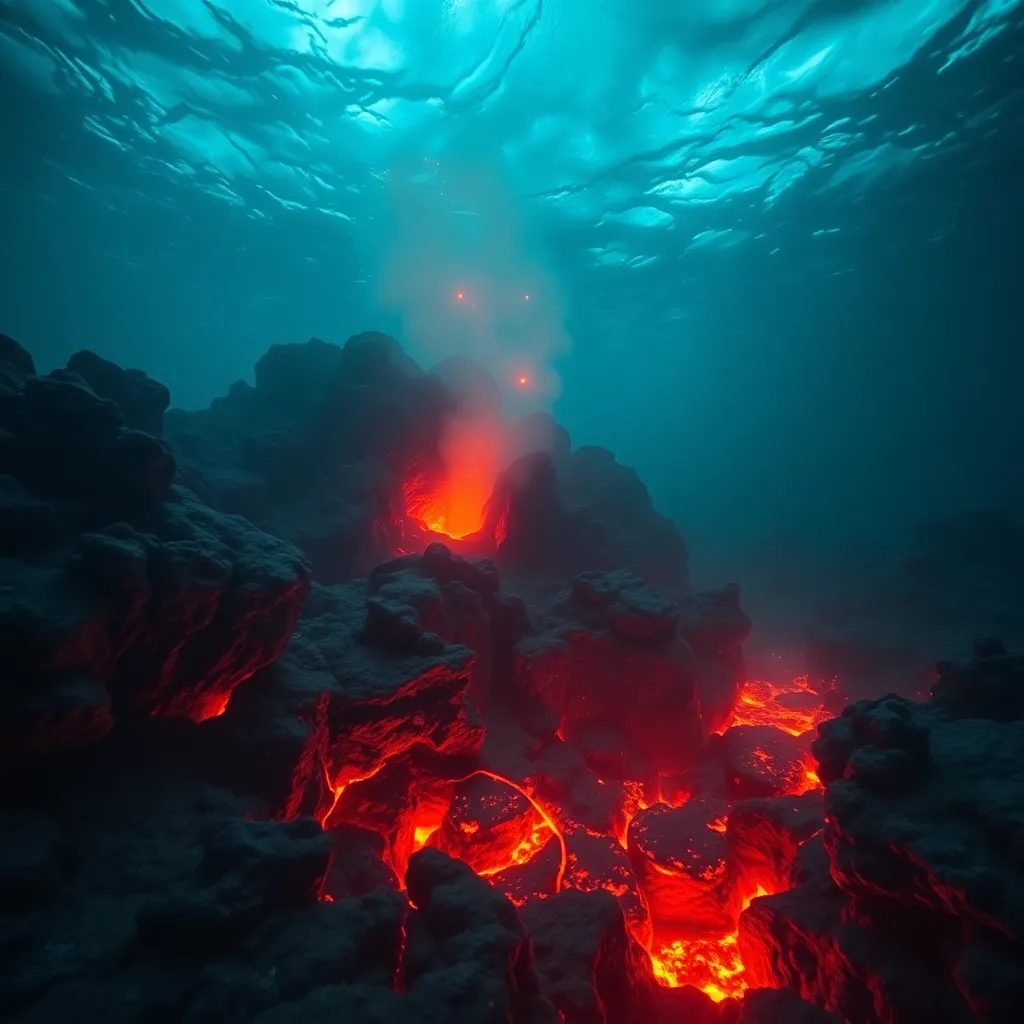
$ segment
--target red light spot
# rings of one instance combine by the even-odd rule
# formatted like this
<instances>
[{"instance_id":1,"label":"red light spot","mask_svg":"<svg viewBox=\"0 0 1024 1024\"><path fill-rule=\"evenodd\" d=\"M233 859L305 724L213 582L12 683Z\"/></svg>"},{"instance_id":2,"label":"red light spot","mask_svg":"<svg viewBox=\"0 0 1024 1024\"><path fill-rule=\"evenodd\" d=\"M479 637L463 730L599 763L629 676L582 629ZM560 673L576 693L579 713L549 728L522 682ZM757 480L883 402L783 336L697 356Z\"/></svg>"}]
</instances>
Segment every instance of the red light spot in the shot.
<instances>
[{"instance_id":1,"label":"red light spot","mask_svg":"<svg viewBox=\"0 0 1024 1024\"><path fill-rule=\"evenodd\" d=\"M439 477L428 477L421 472L410 474L403 486L407 514L429 531L458 540L477 532L484 524L485 507L491 495L503 461L503 437L497 424L474 420L454 424L449 428L444 447L444 471Z\"/></svg>"},{"instance_id":2,"label":"red light spot","mask_svg":"<svg viewBox=\"0 0 1024 1024\"><path fill-rule=\"evenodd\" d=\"M528 377L526 375L522 375L518 377L518 381L519 386L524 386L528 385L529 381Z\"/></svg>"},{"instance_id":3,"label":"red light spot","mask_svg":"<svg viewBox=\"0 0 1024 1024\"><path fill-rule=\"evenodd\" d=\"M464 294L461 290L456 293L456 300L460 302L464 300Z\"/></svg>"}]
</instances>

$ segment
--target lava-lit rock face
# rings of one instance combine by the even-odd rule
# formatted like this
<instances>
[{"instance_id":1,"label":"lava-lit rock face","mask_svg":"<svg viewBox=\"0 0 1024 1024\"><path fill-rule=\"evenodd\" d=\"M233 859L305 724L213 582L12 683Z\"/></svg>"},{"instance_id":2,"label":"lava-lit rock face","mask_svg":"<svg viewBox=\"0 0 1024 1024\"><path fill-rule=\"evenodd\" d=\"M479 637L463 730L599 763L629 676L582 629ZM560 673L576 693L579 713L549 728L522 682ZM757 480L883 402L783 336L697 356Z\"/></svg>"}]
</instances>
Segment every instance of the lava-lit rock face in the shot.
<instances>
[{"instance_id":1,"label":"lava-lit rock face","mask_svg":"<svg viewBox=\"0 0 1024 1024\"><path fill-rule=\"evenodd\" d=\"M1024 994L1024 916L1020 913L1024 881L1019 862L1019 809L1024 801L1024 725L1017 715L1024 659L1003 654L1000 645L982 639L971 663L942 666L932 700L920 705L895 695L851 704L839 718L822 726L815 747L824 783L826 820L819 853L796 871L792 891L755 902L741 920L741 937L749 972L762 984L786 983L849 1022L1013 1020Z\"/></svg>"},{"instance_id":2,"label":"lava-lit rock face","mask_svg":"<svg viewBox=\"0 0 1024 1024\"><path fill-rule=\"evenodd\" d=\"M553 627L525 635L513 651L513 685L526 698L546 707L565 727L567 737L580 739L583 750L594 750L593 764L599 771L614 767L602 763L601 745L615 757L630 762L619 767L635 778L660 770L667 774L690 768L701 743L702 723L698 687L691 651L677 631L678 611L634 576L622 573L577 576L569 595L546 614Z\"/></svg>"},{"instance_id":3,"label":"lava-lit rock face","mask_svg":"<svg viewBox=\"0 0 1024 1024\"><path fill-rule=\"evenodd\" d=\"M680 808L660 803L638 813L630 823L627 842L631 864L646 895L655 923L688 935L720 935L730 930L739 912L740 896L735 868L725 834L728 805L723 801L693 798Z\"/></svg>"},{"instance_id":4,"label":"lava-lit rock face","mask_svg":"<svg viewBox=\"0 0 1024 1024\"><path fill-rule=\"evenodd\" d=\"M0 396L0 546L7 557L0 600L0 638L8 679L0 763L79 746L106 735L117 717L136 712L204 719L223 707L234 688L277 657L290 637L308 589L308 574L299 551L241 520L212 511L187 491L172 486L174 459L164 443L125 426L118 405L97 395L83 377L69 370L35 377L30 357L7 338L3 348L5 390ZM71 360L112 393L124 396L137 419L158 429L165 394L145 378L82 354Z\"/></svg>"},{"instance_id":5,"label":"lava-lit rock face","mask_svg":"<svg viewBox=\"0 0 1024 1024\"><path fill-rule=\"evenodd\" d=\"M367 331L338 346L315 339L304 345L274 345L255 365L255 388L240 382L203 412L170 411L165 430L177 453L184 482L212 506L247 517L261 528L296 543L310 560L316 581L331 585L362 575L397 553L421 550L434 539L456 544L464 554L496 556L503 569L531 572L550 567L561 578L582 570L635 564L662 585L680 587L687 581L687 549L673 523L657 513L640 478L602 449L571 450L567 433L544 414L509 423L503 416L498 385L486 370L466 359L447 360L425 374L392 337ZM112 398L134 397L139 387L102 390ZM541 471L501 473L517 459ZM90 380L106 388L106 375L97 368Z\"/></svg>"},{"instance_id":6,"label":"lava-lit rock face","mask_svg":"<svg viewBox=\"0 0 1024 1024\"><path fill-rule=\"evenodd\" d=\"M409 460L428 465L449 384L418 372L391 338L364 334L341 349L321 343L274 349L258 367L256 389L240 388L200 418L178 417L172 436L193 447L185 469L213 503L251 502L261 516L284 515L267 482L293 499L289 531L317 561L342 555L335 581L366 559L367 578L312 586L300 551L173 484L174 459L158 435L167 394L155 383L84 353L68 369L40 379L23 349L0 335L0 628L7 702L0 754L0 909L8 954L0 967L0 1015L13 1021L354 1022L485 1024L899 1024L1015 1021L1024 973L1019 844L1022 661L982 638L970 663L942 666L932 701L920 706L897 696L853 704L829 723L825 688L808 679L746 678L742 646L750 627L736 587L671 599L620 566L654 520L642 484L599 449L570 453L567 439L537 418L521 429L523 487L504 506L504 535L493 560L454 552L419 530L416 554L393 555L395 519L367 530L369 509L391 515ZM608 523L531 582L521 574L554 535L602 519ZM322 464L328 451L365 490L353 504ZM674 584L684 577L676 535L654 531ZM205 429L218 433L222 464L202 448ZM502 565L525 586L520 597L503 590ZM484 412L494 413L485 380L474 378ZM319 519L325 494L345 512ZM571 488L592 503L574 518ZM636 533L616 533L632 508Z\"/></svg>"}]
</instances>

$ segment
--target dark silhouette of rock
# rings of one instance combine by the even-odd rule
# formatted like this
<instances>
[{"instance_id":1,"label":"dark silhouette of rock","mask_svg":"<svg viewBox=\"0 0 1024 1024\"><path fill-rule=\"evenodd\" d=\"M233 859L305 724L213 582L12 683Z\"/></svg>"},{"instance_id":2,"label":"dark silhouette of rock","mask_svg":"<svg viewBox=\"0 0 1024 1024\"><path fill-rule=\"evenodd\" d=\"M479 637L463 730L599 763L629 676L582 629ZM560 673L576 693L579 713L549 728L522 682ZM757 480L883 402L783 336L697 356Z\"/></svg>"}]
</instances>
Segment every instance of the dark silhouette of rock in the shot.
<instances>
[{"instance_id":1,"label":"dark silhouette of rock","mask_svg":"<svg viewBox=\"0 0 1024 1024\"><path fill-rule=\"evenodd\" d=\"M900 1024L925 1019L942 1022L1011 1021L1024 994L1024 881L1019 854L1024 733L1019 696L1024 660L1004 653L1001 644L981 638L970 663L940 665L932 699L920 704L894 694L850 704L838 719L822 724L813 747L826 788L824 832L801 849L792 871L793 889L755 902L741 919L740 941L754 983L787 985L850 1024L880 1020Z\"/></svg>"},{"instance_id":2,"label":"dark silhouette of rock","mask_svg":"<svg viewBox=\"0 0 1024 1024\"><path fill-rule=\"evenodd\" d=\"M82 378L98 397L112 401L120 410L126 427L159 438L162 434L163 415L170 403L170 392L165 386L151 379L141 370L125 370L89 351L84 350L75 354L68 360L67 369Z\"/></svg>"},{"instance_id":3,"label":"dark silhouette of rock","mask_svg":"<svg viewBox=\"0 0 1024 1024\"><path fill-rule=\"evenodd\" d=\"M649 958L628 933L622 910L611 893L602 889L588 892L566 891L546 899L531 900L522 910L523 923L532 940L541 989L559 1011L565 1024L622 1024L655 1019L655 982Z\"/></svg>"},{"instance_id":4,"label":"dark silhouette of rock","mask_svg":"<svg viewBox=\"0 0 1024 1024\"><path fill-rule=\"evenodd\" d=\"M544 626L520 638L513 651L513 685L518 693L552 711L566 736L596 751L602 746L597 734L615 738L604 743L635 769L623 777L646 778L652 769L669 774L687 769L701 751L702 737L700 699L692 652L677 632L678 610L655 594L643 581L627 573L585 574L543 616ZM594 769L604 771L599 753Z\"/></svg>"},{"instance_id":5,"label":"dark silhouette of rock","mask_svg":"<svg viewBox=\"0 0 1024 1024\"><path fill-rule=\"evenodd\" d=\"M413 495L432 492L444 482L446 449L452 424L469 424L469 432L493 434L496 449L507 448L511 467L500 477L482 530L459 543L465 554L497 556L499 565L513 572L550 568L562 576L590 569L614 569L634 563L656 582L681 588L687 581L686 546L670 521L658 515L636 474L615 462L610 453L588 448L571 455L568 434L544 413L509 424L502 419L500 388L487 370L462 357L444 361L426 375L388 335L369 332L350 338L343 348L314 339L305 345L276 345L257 362L255 387L239 383L202 413L169 412L166 429L181 464L183 481L213 507L246 516L263 529L294 542L310 560L317 582L332 584L363 575L398 549L419 553L436 538L406 514Z\"/></svg>"},{"instance_id":6,"label":"dark silhouette of rock","mask_svg":"<svg viewBox=\"0 0 1024 1024\"><path fill-rule=\"evenodd\" d=\"M308 573L297 550L238 518L214 513L187 491L172 486L175 463L166 446L153 436L124 428L120 406L96 394L79 374L60 370L47 377L28 376L31 360L7 338L4 349L5 378L11 385L0 397L0 520L5 558L0 596L0 650L5 666L5 716L0 732L0 766L89 743L106 735L121 714L181 715L198 720L215 713L239 683L275 659L289 639L308 587ZM159 386L136 377L119 377L120 369L82 353L75 362L140 409L147 394L160 406Z\"/></svg>"}]
</instances>

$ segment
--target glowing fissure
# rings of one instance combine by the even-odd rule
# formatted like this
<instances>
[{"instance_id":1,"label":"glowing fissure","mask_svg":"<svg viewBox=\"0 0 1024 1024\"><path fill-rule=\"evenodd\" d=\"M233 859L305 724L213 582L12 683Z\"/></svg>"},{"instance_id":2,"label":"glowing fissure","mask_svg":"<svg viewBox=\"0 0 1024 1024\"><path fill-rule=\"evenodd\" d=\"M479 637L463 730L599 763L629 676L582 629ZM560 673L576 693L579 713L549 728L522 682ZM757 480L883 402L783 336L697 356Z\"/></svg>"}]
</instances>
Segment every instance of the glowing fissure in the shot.
<instances>
[{"instance_id":1,"label":"glowing fissure","mask_svg":"<svg viewBox=\"0 0 1024 1024\"><path fill-rule=\"evenodd\" d=\"M505 463L507 449L506 426L497 418L490 415L452 421L446 426L440 447L440 463L431 473L420 467L412 468L403 484L406 515L427 531L455 540L464 539L480 531L484 524L487 506L499 474Z\"/></svg>"},{"instance_id":2,"label":"glowing fissure","mask_svg":"<svg viewBox=\"0 0 1024 1024\"><path fill-rule=\"evenodd\" d=\"M633 935L649 955L656 979L669 988L692 984L716 1002L741 997L746 988L744 969L738 946L738 917L754 898L771 894L772 890L756 880L740 879L743 890L737 895L739 911L728 928L717 934L656 934L652 941L649 922L626 921ZM523 785L483 767L450 782L454 786L476 777L485 777L511 789L527 801L536 817L527 834L500 862L477 870L482 877L494 877L514 866L529 864L555 837L560 855L557 871L550 892L531 894L529 898L544 898L565 888L588 889L602 887L621 899L628 896L631 887L612 876L595 878L577 864L568 879L569 853L564 831L556 815L534 796L529 784ZM806 677L798 677L787 687L755 679L745 684L728 725L773 725L795 736L804 733L829 716L820 703L814 707ZM666 794L659 781L652 794L640 781L624 782L623 826L610 838L577 826L579 832L598 838L617 840L623 849L629 850L629 823L640 812L661 806L680 808L688 805L690 794ZM432 842L451 804L450 798L441 806L435 802L412 828L411 854ZM326 827L347 787L370 779L384 768L384 763L372 773L334 783L325 769L329 797L316 818ZM809 763L795 773L789 795L798 795L820 788L820 782ZM669 877L687 867L674 856L664 863L650 861L656 874ZM727 831L728 814L707 821L706 828L718 835ZM724 865L711 865L697 876L711 883L727 870ZM463 837L474 836L480 826L475 821L461 822L458 830ZM558 728L558 739L563 740L564 729Z\"/></svg>"}]
</instances>

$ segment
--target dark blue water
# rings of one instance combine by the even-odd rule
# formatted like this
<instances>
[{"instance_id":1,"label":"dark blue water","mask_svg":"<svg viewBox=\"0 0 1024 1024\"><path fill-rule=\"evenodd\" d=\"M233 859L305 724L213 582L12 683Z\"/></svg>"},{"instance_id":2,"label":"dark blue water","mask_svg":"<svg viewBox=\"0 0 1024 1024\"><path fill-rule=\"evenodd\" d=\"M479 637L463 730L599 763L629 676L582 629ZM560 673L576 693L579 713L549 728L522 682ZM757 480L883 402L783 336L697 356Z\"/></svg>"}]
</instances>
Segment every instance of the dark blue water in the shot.
<instances>
[{"instance_id":1,"label":"dark blue water","mask_svg":"<svg viewBox=\"0 0 1024 1024\"><path fill-rule=\"evenodd\" d=\"M696 566L780 535L813 545L867 532L885 537L935 513L1021 503L1020 439L1022 158L1021 52L1024 18L1016 0L734 0L677 5L641 0L0 0L2 266L0 328L31 348L44 371L84 346L166 382L179 406L200 407L243 376L269 344L317 335L337 342L369 326L394 332L422 364L465 351L495 371L515 408L553 407L578 443L602 443L639 470L658 502L691 536Z\"/></svg>"}]
</instances>

